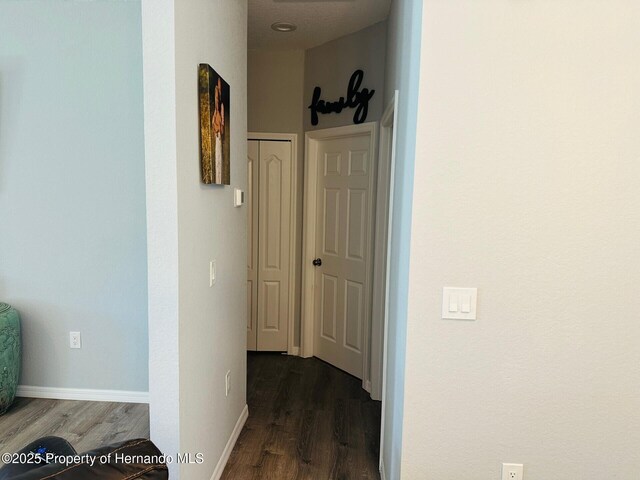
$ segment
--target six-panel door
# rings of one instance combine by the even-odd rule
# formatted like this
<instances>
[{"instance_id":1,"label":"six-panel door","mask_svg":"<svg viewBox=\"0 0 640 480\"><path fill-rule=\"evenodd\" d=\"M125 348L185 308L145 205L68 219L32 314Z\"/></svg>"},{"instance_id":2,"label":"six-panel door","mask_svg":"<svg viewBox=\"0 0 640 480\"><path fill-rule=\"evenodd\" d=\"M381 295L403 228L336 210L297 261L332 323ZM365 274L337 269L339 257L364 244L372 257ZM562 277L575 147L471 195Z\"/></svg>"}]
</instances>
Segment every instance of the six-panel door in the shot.
<instances>
[{"instance_id":1,"label":"six-panel door","mask_svg":"<svg viewBox=\"0 0 640 480\"><path fill-rule=\"evenodd\" d=\"M316 254L322 261L322 265L316 268L315 288L314 355L362 379L365 332L365 322L370 314L370 254L372 235L372 182L373 176L369 134L320 141L318 148L318 169L316 235Z\"/></svg>"}]
</instances>

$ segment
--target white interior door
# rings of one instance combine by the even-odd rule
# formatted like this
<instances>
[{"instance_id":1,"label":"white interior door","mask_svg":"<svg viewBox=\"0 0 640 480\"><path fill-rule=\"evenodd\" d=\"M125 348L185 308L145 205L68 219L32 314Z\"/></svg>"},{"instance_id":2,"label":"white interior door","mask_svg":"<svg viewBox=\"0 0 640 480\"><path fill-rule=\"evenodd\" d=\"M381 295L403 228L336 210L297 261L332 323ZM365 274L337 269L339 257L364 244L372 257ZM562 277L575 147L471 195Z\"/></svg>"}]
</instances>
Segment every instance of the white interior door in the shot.
<instances>
[{"instance_id":1,"label":"white interior door","mask_svg":"<svg viewBox=\"0 0 640 480\"><path fill-rule=\"evenodd\" d=\"M318 147L317 205L316 230L316 257L323 263L315 268L315 288L314 355L359 378L363 378L363 356L365 352L365 322L370 322L371 308L371 259L373 235L373 198L374 166L371 149L371 133L320 141Z\"/></svg>"},{"instance_id":2,"label":"white interior door","mask_svg":"<svg viewBox=\"0 0 640 480\"><path fill-rule=\"evenodd\" d=\"M257 208L258 204L258 182L257 184L258 174L259 142L251 139L248 143L247 188L247 197L246 201L247 209L248 230L247 285L247 349L253 351L257 350L257 316L258 294L258 271L257 267L258 249L258 212Z\"/></svg>"},{"instance_id":3,"label":"white interior door","mask_svg":"<svg viewBox=\"0 0 640 480\"><path fill-rule=\"evenodd\" d=\"M247 346L248 350L269 351L287 351L288 343L290 276L290 249L291 208L292 194L291 190L292 144L288 141L249 141L249 189L250 193L248 218L249 226L249 283L256 286L249 292L249 324Z\"/></svg>"}]
</instances>

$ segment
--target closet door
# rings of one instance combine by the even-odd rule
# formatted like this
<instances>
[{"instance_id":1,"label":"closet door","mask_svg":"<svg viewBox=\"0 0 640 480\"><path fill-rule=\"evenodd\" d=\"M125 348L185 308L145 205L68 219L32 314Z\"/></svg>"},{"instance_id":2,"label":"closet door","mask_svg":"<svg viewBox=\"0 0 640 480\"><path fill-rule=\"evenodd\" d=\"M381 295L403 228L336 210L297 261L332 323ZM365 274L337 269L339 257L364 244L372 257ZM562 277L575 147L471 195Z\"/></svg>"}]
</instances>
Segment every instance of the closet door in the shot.
<instances>
[{"instance_id":1,"label":"closet door","mask_svg":"<svg viewBox=\"0 0 640 480\"><path fill-rule=\"evenodd\" d=\"M282 141L260 141L258 156L259 160L258 175L258 252L257 349L261 351L287 351L289 313L288 309L290 289L289 280L289 268L290 264L289 251L290 208L292 199L291 184L291 143Z\"/></svg>"},{"instance_id":2,"label":"closet door","mask_svg":"<svg viewBox=\"0 0 640 480\"><path fill-rule=\"evenodd\" d=\"M258 270L257 266L258 250L258 181L259 141L248 141L247 195L246 204L248 209L247 213L248 225L248 249L247 264L248 268L247 287L248 302L247 323L247 349L253 351L257 350L257 316L258 294Z\"/></svg>"}]
</instances>

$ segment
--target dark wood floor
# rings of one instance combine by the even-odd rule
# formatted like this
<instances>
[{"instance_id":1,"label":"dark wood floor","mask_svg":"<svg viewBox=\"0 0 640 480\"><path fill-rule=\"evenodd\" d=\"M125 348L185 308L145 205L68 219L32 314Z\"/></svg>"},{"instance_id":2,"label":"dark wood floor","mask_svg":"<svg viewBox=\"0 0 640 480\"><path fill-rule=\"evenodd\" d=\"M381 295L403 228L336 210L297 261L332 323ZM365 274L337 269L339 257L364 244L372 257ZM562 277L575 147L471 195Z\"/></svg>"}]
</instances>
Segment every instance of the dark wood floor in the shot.
<instances>
[{"instance_id":1,"label":"dark wood floor","mask_svg":"<svg viewBox=\"0 0 640 480\"><path fill-rule=\"evenodd\" d=\"M378 466L380 415L380 402L373 401L362 388L359 380L315 358L306 359L278 354L250 353L248 357L247 399L249 408L249 417L232 453L222 477L223 480L334 480L379 479Z\"/></svg>"},{"instance_id":2,"label":"dark wood floor","mask_svg":"<svg viewBox=\"0 0 640 480\"><path fill-rule=\"evenodd\" d=\"M149 438L149 410L147 404L118 403L18 398L6 413L0 417L0 452L16 452L29 443L43 436L59 436L68 440L79 453L112 443L135 438Z\"/></svg>"}]
</instances>

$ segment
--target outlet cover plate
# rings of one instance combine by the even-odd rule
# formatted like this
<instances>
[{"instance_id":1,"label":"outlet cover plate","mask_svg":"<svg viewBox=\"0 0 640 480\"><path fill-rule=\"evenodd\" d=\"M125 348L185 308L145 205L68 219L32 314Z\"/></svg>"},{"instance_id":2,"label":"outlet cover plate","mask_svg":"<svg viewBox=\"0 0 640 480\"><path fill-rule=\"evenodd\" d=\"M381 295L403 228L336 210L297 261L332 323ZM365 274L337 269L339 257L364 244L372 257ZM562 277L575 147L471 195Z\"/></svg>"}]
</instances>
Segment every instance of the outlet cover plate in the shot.
<instances>
[{"instance_id":1,"label":"outlet cover plate","mask_svg":"<svg viewBox=\"0 0 640 480\"><path fill-rule=\"evenodd\" d=\"M70 347L72 349L79 349L82 347L81 336L80 332L75 332L71 331L69 335Z\"/></svg>"},{"instance_id":2,"label":"outlet cover plate","mask_svg":"<svg viewBox=\"0 0 640 480\"><path fill-rule=\"evenodd\" d=\"M501 480L523 480L523 464L503 463L502 466L502 475Z\"/></svg>"}]
</instances>

